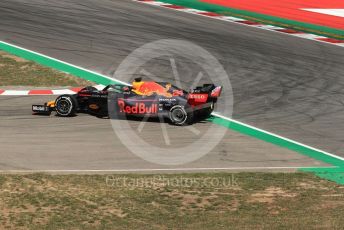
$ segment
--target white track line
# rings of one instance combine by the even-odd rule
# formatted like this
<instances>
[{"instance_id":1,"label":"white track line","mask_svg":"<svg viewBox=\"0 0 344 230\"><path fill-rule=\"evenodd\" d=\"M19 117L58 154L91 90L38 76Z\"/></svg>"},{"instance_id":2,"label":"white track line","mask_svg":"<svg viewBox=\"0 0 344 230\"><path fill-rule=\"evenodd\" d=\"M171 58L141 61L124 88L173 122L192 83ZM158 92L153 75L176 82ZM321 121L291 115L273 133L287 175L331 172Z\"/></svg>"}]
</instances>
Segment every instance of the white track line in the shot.
<instances>
[{"instance_id":1,"label":"white track line","mask_svg":"<svg viewBox=\"0 0 344 230\"><path fill-rule=\"evenodd\" d=\"M270 25L261 24L257 25L249 25L237 22L246 21L246 19L242 19L240 18L221 15L219 16L208 16L203 14L199 14L199 12L204 13L206 11L201 11L185 7L185 9L177 9L168 7L164 7L164 5L174 5L172 4L168 4L161 2L157 1L151 2L147 1L147 2L135 0L134 1L140 3L161 7L167 9L189 13L209 18L220 20L225 20L232 23L238 24L249 27L253 27L274 32L281 34L292 36L315 41L327 44L341 46L339 47L344 47L343 43L339 44L322 41L316 38L326 38L326 37L318 35L307 33L290 34L279 31L275 29L285 29L283 28ZM241 125L269 135L271 135L277 138L285 140L293 143L322 153L340 160L344 161L344 158L324 151L307 145L301 143L278 135L249 125L221 115L219 114L213 113L214 116L219 117L228 121L237 123Z\"/></svg>"},{"instance_id":2,"label":"white track line","mask_svg":"<svg viewBox=\"0 0 344 230\"><path fill-rule=\"evenodd\" d=\"M281 136L261 129L255 127L238 121L224 116L216 113L211 114L215 116L226 120L232 122L234 122L243 126L253 129L257 131L271 135L277 138L285 140L304 147L307 148L314 150L337 159L344 161L344 158L324 151L307 145L301 143ZM66 64L74 67L79 69L83 69L83 70L91 73L95 73L95 72L86 69L75 65L70 64L48 56L40 54L40 53L33 51L17 46L4 42L2 42L10 46L13 46L19 49L25 50L27 52L31 52L43 57L48 58L52 60L57 60ZM96 73L101 77L103 76L112 81L118 81L118 80ZM121 82L121 83L126 85L130 85L129 83Z\"/></svg>"},{"instance_id":3,"label":"white track line","mask_svg":"<svg viewBox=\"0 0 344 230\"><path fill-rule=\"evenodd\" d=\"M47 59L53 60L54 61L59 62L63 64L68 65L71 67L85 71L93 74L98 75L103 78L105 78L109 80L113 81L114 79L105 75L101 74L91 70L89 70L79 66L66 62L59 59L54 58L37 52L12 44L2 41L0 41L0 42L9 46L11 46L25 51L31 53L38 55ZM118 80L115 81L119 82L125 85L129 85L128 83Z\"/></svg>"},{"instance_id":4,"label":"white track line","mask_svg":"<svg viewBox=\"0 0 344 230\"><path fill-rule=\"evenodd\" d=\"M291 142L300 146L320 152L324 154L340 160L344 161L344 158L327 152L301 143L281 136L277 134L255 127L227 117L221 115L216 113L212 113L212 115L226 120L228 121L237 123L241 125L257 131L270 135L275 137L286 141Z\"/></svg>"},{"instance_id":5,"label":"white track line","mask_svg":"<svg viewBox=\"0 0 344 230\"><path fill-rule=\"evenodd\" d=\"M21 91L13 90L5 90L4 92L0 94L0 95L5 96L14 96L27 95L29 94L29 90L19 90Z\"/></svg>"},{"instance_id":6,"label":"white track line","mask_svg":"<svg viewBox=\"0 0 344 230\"><path fill-rule=\"evenodd\" d=\"M75 92L69 89L60 89L58 90L52 90L54 95L71 94L75 94Z\"/></svg>"},{"instance_id":7,"label":"white track line","mask_svg":"<svg viewBox=\"0 0 344 230\"><path fill-rule=\"evenodd\" d=\"M162 171L166 172L171 171L171 172L176 171L213 171L236 170L271 170L294 169L307 169L320 168L318 169L325 168L323 169L332 168L340 168L337 166L328 166L316 167L318 166L311 167L289 166L284 166L286 167L280 166L282 167L241 167L207 168L163 168L141 169L108 169L100 170L102 169L86 170L73 169L59 170L60 169L54 170L49 169L47 170L43 170L45 169L39 170L0 170L0 173L38 173L42 172L53 173L53 172L60 173L65 173L86 172L149 172Z\"/></svg>"},{"instance_id":8,"label":"white track line","mask_svg":"<svg viewBox=\"0 0 344 230\"><path fill-rule=\"evenodd\" d=\"M0 96L44 96L55 95L70 94L74 94L77 92L70 89L42 89L22 90L1 90L0 88ZM99 90L101 90L106 86L102 85L93 86ZM84 87L82 87L73 87L73 89L80 89ZM44 92L46 93L41 93Z\"/></svg>"}]
</instances>

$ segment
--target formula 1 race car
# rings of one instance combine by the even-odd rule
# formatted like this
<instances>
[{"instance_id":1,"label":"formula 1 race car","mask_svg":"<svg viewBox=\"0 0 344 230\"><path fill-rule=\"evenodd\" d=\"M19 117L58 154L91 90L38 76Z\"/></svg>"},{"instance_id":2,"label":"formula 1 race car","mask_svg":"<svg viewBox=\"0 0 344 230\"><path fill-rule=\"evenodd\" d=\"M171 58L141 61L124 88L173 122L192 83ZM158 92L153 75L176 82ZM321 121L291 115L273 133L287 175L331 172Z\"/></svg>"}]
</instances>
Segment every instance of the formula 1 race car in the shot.
<instances>
[{"instance_id":1,"label":"formula 1 race car","mask_svg":"<svg viewBox=\"0 0 344 230\"><path fill-rule=\"evenodd\" d=\"M89 113L99 117L104 117L109 116L109 112L113 112L119 116L123 117L138 116L160 117L168 118L173 124L177 125L192 124L195 118L204 117L208 117L213 110L216 102L222 91L222 86L216 86L213 84L205 84L188 92L174 86L169 83L161 82L146 82L138 78L132 84L132 86L118 85L108 85L102 90L98 90L91 86L85 87L75 94L69 95L61 95L54 101L47 102L43 105L32 105L32 110L34 114L41 114L50 115L52 111L56 111L57 116L68 117L73 116L79 112ZM112 102L114 106L109 106ZM113 111L108 111L110 107Z\"/></svg>"}]
</instances>

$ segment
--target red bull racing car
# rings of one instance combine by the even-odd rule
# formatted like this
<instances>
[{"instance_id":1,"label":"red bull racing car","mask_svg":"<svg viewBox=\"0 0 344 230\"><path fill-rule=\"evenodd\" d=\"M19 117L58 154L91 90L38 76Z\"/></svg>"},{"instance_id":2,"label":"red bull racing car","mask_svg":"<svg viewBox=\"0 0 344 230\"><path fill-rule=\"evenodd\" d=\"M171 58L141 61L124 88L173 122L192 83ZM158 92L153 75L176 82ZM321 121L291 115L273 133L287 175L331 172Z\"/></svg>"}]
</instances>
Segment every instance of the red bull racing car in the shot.
<instances>
[{"instance_id":1,"label":"red bull racing car","mask_svg":"<svg viewBox=\"0 0 344 230\"><path fill-rule=\"evenodd\" d=\"M118 117L143 116L168 118L172 124L178 125L191 124L195 118L208 117L213 110L216 102L222 91L222 87L211 84L205 84L188 92L184 90L165 82L150 82L143 81L139 78L134 81L131 86L117 85L108 85L102 90L98 90L91 86L85 87L75 94L69 95L61 95L54 101L47 102L43 105L32 105L32 110L34 114L41 114L50 115L53 110L58 116L65 117L73 116L79 112L89 113L99 117L107 117L114 113Z\"/></svg>"}]
</instances>

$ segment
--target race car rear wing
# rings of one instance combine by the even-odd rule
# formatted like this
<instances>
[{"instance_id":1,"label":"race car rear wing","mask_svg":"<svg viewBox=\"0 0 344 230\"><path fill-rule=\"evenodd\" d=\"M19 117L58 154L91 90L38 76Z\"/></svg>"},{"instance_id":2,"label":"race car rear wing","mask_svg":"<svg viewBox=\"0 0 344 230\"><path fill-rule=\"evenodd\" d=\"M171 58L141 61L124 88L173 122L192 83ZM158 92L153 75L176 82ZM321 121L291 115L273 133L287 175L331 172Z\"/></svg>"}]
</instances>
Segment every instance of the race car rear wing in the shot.
<instances>
[{"instance_id":1,"label":"race car rear wing","mask_svg":"<svg viewBox=\"0 0 344 230\"><path fill-rule=\"evenodd\" d=\"M211 91L210 96L210 97L217 98L221 95L222 90L222 86L217 86Z\"/></svg>"},{"instance_id":2,"label":"race car rear wing","mask_svg":"<svg viewBox=\"0 0 344 230\"><path fill-rule=\"evenodd\" d=\"M202 86L197 87L190 92L190 94L206 94L210 97L214 98L218 98L220 95L222 91L222 86L216 86L213 84L205 84Z\"/></svg>"},{"instance_id":3,"label":"race car rear wing","mask_svg":"<svg viewBox=\"0 0 344 230\"><path fill-rule=\"evenodd\" d=\"M217 101L217 99L220 95L222 90L222 86L216 86L213 84L205 84L202 86L198 87L190 92L188 95L188 104L192 105L193 106L197 106L202 105L206 103L211 102L213 103Z\"/></svg>"}]
</instances>

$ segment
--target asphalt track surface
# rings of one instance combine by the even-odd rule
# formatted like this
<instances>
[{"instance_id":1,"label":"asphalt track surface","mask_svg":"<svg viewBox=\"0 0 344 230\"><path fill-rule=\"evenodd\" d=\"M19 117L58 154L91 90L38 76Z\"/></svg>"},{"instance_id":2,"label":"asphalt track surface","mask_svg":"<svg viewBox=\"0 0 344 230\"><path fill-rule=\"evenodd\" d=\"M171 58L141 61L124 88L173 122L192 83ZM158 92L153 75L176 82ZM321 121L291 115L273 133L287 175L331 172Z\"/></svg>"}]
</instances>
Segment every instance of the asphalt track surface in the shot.
<instances>
[{"instance_id":1,"label":"asphalt track surface","mask_svg":"<svg viewBox=\"0 0 344 230\"><path fill-rule=\"evenodd\" d=\"M344 156L343 144L344 136L344 99L343 95L344 49L329 45L239 25L140 4L130 1L40 1L6 0L0 2L0 40L14 44L111 76L116 68L129 53L144 44L160 39L181 39L190 41L206 49L220 61L229 75L233 89L234 99L233 118L305 144L339 155ZM82 115L69 119L31 116L30 107L32 103L37 103L50 99L46 97L4 97L0 97L1 156L0 169L34 169L38 170L51 169L99 170L116 169L148 169L165 167L147 162L132 154L119 140L114 133L108 120ZM223 140L209 154L194 162L178 167L183 168L277 167L319 166L324 164L290 151L228 130ZM147 67L150 72L167 80L173 79L169 64L164 60L156 60ZM168 131L172 141L182 145L193 141L193 137L183 130L170 126ZM176 60L183 85L191 84L198 72L193 67L187 68ZM151 122L144 127L145 136L163 143L160 124ZM194 128L201 131L206 130L210 123L195 123ZM130 125L137 129L139 122L131 120Z\"/></svg>"}]
</instances>

